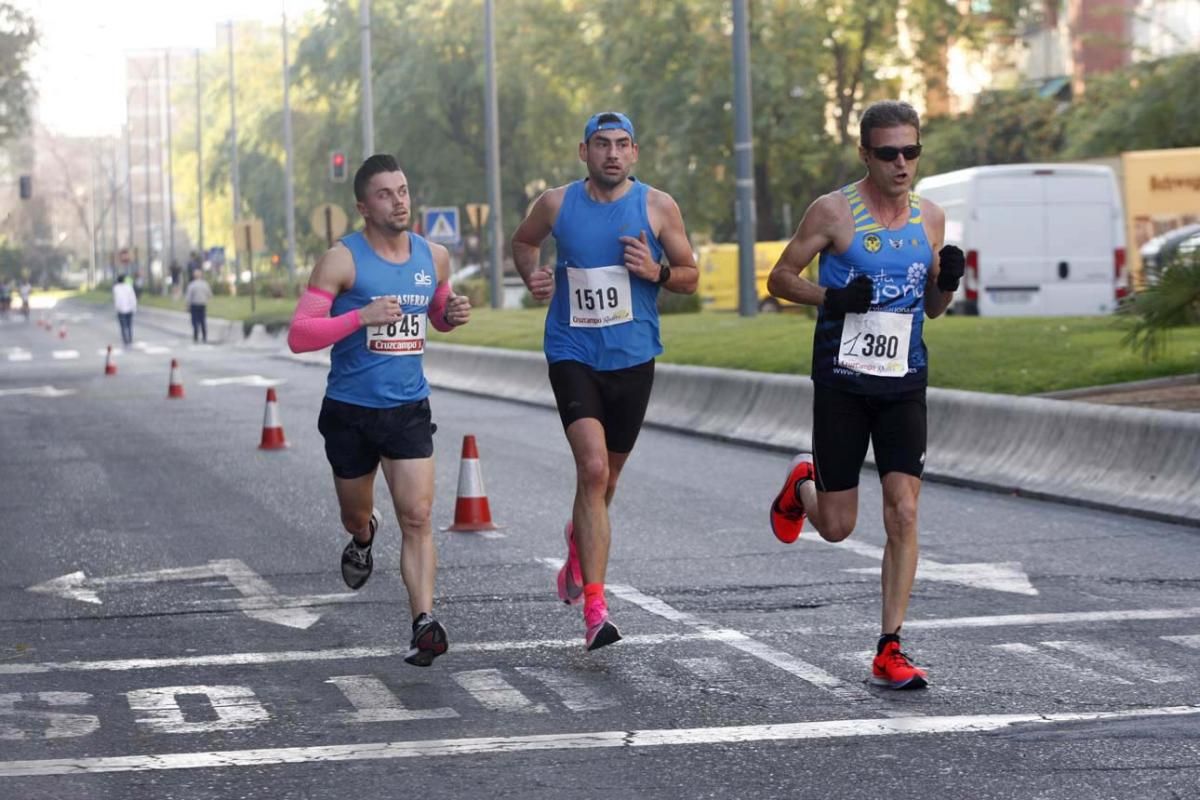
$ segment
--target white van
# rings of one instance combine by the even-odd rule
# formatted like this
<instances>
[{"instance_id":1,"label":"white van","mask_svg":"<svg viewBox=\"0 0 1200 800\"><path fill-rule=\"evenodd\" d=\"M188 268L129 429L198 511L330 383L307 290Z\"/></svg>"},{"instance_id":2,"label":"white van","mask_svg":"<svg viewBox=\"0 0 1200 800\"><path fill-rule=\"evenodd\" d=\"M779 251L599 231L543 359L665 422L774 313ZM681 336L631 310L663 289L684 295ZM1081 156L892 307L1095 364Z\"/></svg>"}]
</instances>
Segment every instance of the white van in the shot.
<instances>
[{"instance_id":1,"label":"white van","mask_svg":"<svg viewBox=\"0 0 1200 800\"><path fill-rule=\"evenodd\" d=\"M966 274L952 310L961 313L995 316L1051 316L1108 314L1128 291L1122 206L1116 178L1110 167L1078 164L1018 164L976 167L923 178L914 191L940 205L946 212L946 243L960 246L966 254Z\"/></svg>"}]
</instances>

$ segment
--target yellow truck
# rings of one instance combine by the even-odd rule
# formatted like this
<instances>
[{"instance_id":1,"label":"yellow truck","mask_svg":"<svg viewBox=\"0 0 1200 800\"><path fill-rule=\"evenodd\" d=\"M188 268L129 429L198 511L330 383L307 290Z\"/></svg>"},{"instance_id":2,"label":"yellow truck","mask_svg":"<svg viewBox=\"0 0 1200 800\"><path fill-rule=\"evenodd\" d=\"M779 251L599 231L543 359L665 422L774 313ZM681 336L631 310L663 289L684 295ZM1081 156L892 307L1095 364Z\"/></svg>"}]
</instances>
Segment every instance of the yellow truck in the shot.
<instances>
[{"instance_id":1,"label":"yellow truck","mask_svg":"<svg viewBox=\"0 0 1200 800\"><path fill-rule=\"evenodd\" d=\"M723 310L736 311L738 307L738 246L735 242L704 245L698 251L699 283L698 292L700 296L702 310ZM755 243L756 302L759 312L778 312L783 307L796 305L786 301L781 301L768 295L766 284L770 272L788 243L787 240L759 242ZM804 271L804 277L815 281L817 272L817 258Z\"/></svg>"}]
</instances>

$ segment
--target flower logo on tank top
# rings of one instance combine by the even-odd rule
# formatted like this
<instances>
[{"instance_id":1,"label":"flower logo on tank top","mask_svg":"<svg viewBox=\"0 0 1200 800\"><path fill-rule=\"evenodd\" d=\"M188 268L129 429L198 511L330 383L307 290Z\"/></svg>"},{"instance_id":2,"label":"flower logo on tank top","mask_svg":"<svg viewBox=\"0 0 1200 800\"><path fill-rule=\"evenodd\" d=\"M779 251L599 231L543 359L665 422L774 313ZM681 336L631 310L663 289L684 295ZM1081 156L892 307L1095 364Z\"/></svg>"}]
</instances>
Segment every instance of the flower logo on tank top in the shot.
<instances>
[{"instance_id":1,"label":"flower logo on tank top","mask_svg":"<svg viewBox=\"0 0 1200 800\"><path fill-rule=\"evenodd\" d=\"M415 284L418 286L428 286L432 285L432 278L428 273L422 270L415 275Z\"/></svg>"},{"instance_id":2,"label":"flower logo on tank top","mask_svg":"<svg viewBox=\"0 0 1200 800\"><path fill-rule=\"evenodd\" d=\"M872 233L866 235L863 240L864 249L869 253L874 254L879 252L882 247L882 239L877 235Z\"/></svg>"}]
</instances>

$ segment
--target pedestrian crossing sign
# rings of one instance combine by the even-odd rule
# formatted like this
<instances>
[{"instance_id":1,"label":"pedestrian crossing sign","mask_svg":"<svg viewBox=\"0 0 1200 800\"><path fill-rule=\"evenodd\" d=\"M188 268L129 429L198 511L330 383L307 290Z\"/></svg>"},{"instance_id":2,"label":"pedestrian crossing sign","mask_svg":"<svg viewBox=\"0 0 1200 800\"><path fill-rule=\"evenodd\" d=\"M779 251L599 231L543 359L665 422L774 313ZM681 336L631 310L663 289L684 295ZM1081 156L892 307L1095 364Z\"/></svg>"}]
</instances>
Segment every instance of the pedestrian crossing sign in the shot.
<instances>
[{"instance_id":1,"label":"pedestrian crossing sign","mask_svg":"<svg viewBox=\"0 0 1200 800\"><path fill-rule=\"evenodd\" d=\"M447 245L457 245L460 241L460 230L459 209L455 207L435 207L424 209L423 225L425 238L431 242Z\"/></svg>"}]
</instances>

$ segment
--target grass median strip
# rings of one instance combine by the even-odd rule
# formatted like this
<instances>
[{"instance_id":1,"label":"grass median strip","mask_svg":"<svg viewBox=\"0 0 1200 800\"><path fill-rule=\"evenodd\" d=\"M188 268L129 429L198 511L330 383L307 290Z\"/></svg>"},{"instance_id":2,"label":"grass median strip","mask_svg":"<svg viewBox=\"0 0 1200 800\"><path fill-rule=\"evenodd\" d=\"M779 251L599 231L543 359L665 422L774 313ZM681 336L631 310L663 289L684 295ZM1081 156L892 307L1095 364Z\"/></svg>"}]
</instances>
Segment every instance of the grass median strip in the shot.
<instances>
[{"instance_id":1,"label":"grass median strip","mask_svg":"<svg viewBox=\"0 0 1200 800\"><path fill-rule=\"evenodd\" d=\"M991 318L949 316L926 322L924 338L930 354L930 385L945 388L1023 395L1200 372L1200 325L1171 330L1166 348L1158 359L1149 363L1120 342L1129 321L1119 317ZM762 314L749 319L723 311L662 316L663 362L786 374L809 375L814 321L802 313ZM470 324L447 334L429 331L430 340L516 350L541 351L544 308L495 310L475 307ZM257 298L255 314L251 315L248 297L218 296L209 305L209 316L286 325L296 304L292 298ZM142 303L155 307L185 310L181 300L143 294ZM78 296L93 303L111 302L107 292L91 292Z\"/></svg>"}]
</instances>

